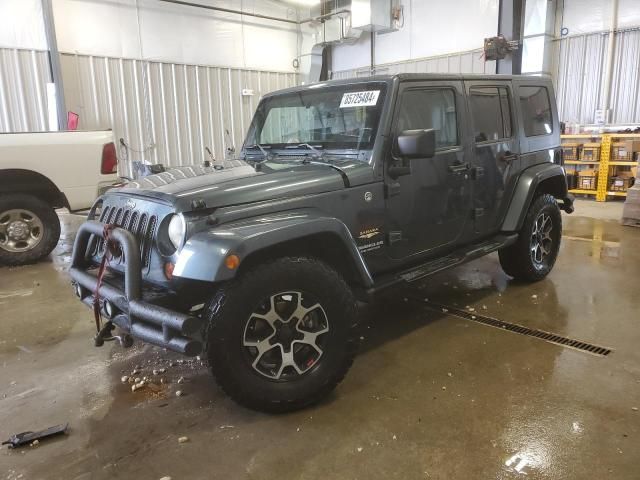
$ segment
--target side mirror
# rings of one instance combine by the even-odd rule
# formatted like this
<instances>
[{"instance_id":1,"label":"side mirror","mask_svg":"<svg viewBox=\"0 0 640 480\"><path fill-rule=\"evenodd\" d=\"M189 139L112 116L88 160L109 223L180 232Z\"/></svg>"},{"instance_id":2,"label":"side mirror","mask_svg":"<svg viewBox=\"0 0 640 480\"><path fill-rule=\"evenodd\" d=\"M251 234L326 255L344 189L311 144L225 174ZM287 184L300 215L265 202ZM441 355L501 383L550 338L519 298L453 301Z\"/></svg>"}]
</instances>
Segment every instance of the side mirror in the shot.
<instances>
[{"instance_id":1,"label":"side mirror","mask_svg":"<svg viewBox=\"0 0 640 480\"><path fill-rule=\"evenodd\" d=\"M435 130L431 129L420 129L416 130L403 130L397 138L397 143L398 151L402 157L409 158L432 158L435 154L435 144L436 146Z\"/></svg>"}]
</instances>

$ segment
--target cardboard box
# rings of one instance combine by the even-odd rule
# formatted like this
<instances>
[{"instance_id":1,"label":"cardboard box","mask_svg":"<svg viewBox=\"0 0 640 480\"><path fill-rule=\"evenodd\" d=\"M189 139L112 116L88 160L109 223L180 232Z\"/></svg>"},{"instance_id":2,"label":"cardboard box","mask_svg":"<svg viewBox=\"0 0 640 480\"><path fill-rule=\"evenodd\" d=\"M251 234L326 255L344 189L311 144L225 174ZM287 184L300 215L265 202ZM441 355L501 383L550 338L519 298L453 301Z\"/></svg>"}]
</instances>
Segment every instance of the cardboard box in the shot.
<instances>
[{"instance_id":1,"label":"cardboard box","mask_svg":"<svg viewBox=\"0 0 640 480\"><path fill-rule=\"evenodd\" d=\"M622 177L619 176L615 177L609 178L609 182L608 189L610 191L623 192L628 190L631 178L632 177Z\"/></svg>"},{"instance_id":2,"label":"cardboard box","mask_svg":"<svg viewBox=\"0 0 640 480\"><path fill-rule=\"evenodd\" d=\"M626 140L612 143L611 160L614 161L633 161L636 157L636 153L640 152L640 140Z\"/></svg>"},{"instance_id":3,"label":"cardboard box","mask_svg":"<svg viewBox=\"0 0 640 480\"><path fill-rule=\"evenodd\" d=\"M611 160L618 162L630 162L634 161L635 155L633 154L640 152L640 140L625 140L618 142L613 142L611 145Z\"/></svg>"},{"instance_id":4,"label":"cardboard box","mask_svg":"<svg viewBox=\"0 0 640 480\"><path fill-rule=\"evenodd\" d=\"M594 168L586 168L578 171L578 175L581 177L595 177L597 174L597 170Z\"/></svg>"},{"instance_id":5,"label":"cardboard box","mask_svg":"<svg viewBox=\"0 0 640 480\"><path fill-rule=\"evenodd\" d=\"M597 170L590 168L588 169L580 170L578 173L578 184L576 188L586 190L597 190Z\"/></svg>"},{"instance_id":6,"label":"cardboard box","mask_svg":"<svg viewBox=\"0 0 640 480\"><path fill-rule=\"evenodd\" d=\"M582 148L580 155L580 161L589 162L600 162L600 151L601 147L600 143L585 143Z\"/></svg>"},{"instance_id":7,"label":"cardboard box","mask_svg":"<svg viewBox=\"0 0 640 480\"><path fill-rule=\"evenodd\" d=\"M561 147L563 154L563 159L566 161L577 161L579 158L581 143L562 143Z\"/></svg>"},{"instance_id":8,"label":"cardboard box","mask_svg":"<svg viewBox=\"0 0 640 480\"><path fill-rule=\"evenodd\" d=\"M637 182L634 186L628 189L627 196L623 209L622 220L623 225L640 227L640 182Z\"/></svg>"}]
</instances>

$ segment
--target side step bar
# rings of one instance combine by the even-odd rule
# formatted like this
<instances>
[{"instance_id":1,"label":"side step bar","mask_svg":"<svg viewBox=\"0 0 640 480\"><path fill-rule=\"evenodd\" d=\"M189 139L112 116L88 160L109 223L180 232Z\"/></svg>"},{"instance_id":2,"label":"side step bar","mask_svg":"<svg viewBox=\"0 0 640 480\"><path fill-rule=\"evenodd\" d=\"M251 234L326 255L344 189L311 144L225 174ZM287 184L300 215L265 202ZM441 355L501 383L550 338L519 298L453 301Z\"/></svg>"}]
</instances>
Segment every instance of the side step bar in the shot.
<instances>
[{"instance_id":1,"label":"side step bar","mask_svg":"<svg viewBox=\"0 0 640 480\"><path fill-rule=\"evenodd\" d=\"M370 296L381 290L403 282L410 283L434 274L460 265L513 244L518 238L518 234L502 234L478 244L474 244L458 250L444 257L430 260L418 266L413 266L408 269L402 271L384 275L375 279L375 283L373 287L365 292Z\"/></svg>"}]
</instances>

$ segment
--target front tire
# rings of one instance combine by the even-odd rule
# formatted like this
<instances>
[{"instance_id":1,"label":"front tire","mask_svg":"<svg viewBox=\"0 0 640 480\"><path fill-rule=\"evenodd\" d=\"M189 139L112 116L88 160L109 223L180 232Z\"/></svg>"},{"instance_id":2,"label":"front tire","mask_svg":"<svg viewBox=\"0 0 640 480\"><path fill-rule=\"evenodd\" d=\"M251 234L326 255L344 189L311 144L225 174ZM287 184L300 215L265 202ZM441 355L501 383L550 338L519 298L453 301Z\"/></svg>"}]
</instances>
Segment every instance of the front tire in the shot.
<instances>
[{"instance_id":1,"label":"front tire","mask_svg":"<svg viewBox=\"0 0 640 480\"><path fill-rule=\"evenodd\" d=\"M206 309L207 325L205 335L206 354L213 373L220 387L238 403L253 409L268 412L282 412L300 409L318 402L336 387L351 366L358 344L356 302L349 287L337 272L319 260L301 257L284 257L255 267L241 274L237 279L221 288L210 301Z\"/></svg>"},{"instance_id":2,"label":"front tire","mask_svg":"<svg viewBox=\"0 0 640 480\"><path fill-rule=\"evenodd\" d=\"M24 194L10 194L0 196L0 264L11 266L22 265L33 263L48 255L56 246L60 237L60 222L55 210L39 198Z\"/></svg>"},{"instance_id":3,"label":"front tire","mask_svg":"<svg viewBox=\"0 0 640 480\"><path fill-rule=\"evenodd\" d=\"M535 282L544 279L554 266L560 246L562 227L562 217L555 198L549 194L542 194L534 199L529 209L516 243L499 251L500 264L505 272L517 280L527 282Z\"/></svg>"}]
</instances>

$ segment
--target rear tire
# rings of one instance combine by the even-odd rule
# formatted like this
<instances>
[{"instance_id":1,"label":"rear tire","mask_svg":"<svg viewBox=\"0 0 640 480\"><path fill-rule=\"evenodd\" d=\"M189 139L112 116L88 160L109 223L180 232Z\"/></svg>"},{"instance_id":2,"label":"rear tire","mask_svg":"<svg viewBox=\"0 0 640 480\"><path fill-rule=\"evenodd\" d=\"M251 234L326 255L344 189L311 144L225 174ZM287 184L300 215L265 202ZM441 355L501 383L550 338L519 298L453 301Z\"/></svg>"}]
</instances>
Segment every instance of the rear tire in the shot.
<instances>
[{"instance_id":1,"label":"rear tire","mask_svg":"<svg viewBox=\"0 0 640 480\"><path fill-rule=\"evenodd\" d=\"M0 196L0 264L11 266L22 265L33 263L48 255L56 246L60 237L60 222L55 210L48 205L42 200L34 196L25 194L10 194Z\"/></svg>"},{"instance_id":2,"label":"rear tire","mask_svg":"<svg viewBox=\"0 0 640 480\"><path fill-rule=\"evenodd\" d=\"M268 412L283 412L297 410L318 402L336 387L351 366L358 344L356 301L349 287L337 272L319 260L301 257L285 257L254 267L223 287L213 296L205 311L206 326L205 347L210 366L219 386L238 403L252 409Z\"/></svg>"},{"instance_id":3,"label":"rear tire","mask_svg":"<svg viewBox=\"0 0 640 480\"><path fill-rule=\"evenodd\" d=\"M560 246L562 227L562 217L555 198L549 194L542 194L534 199L528 211L516 243L499 251L499 258L501 266L506 273L517 280L527 282L534 282L544 279L554 266Z\"/></svg>"}]
</instances>

